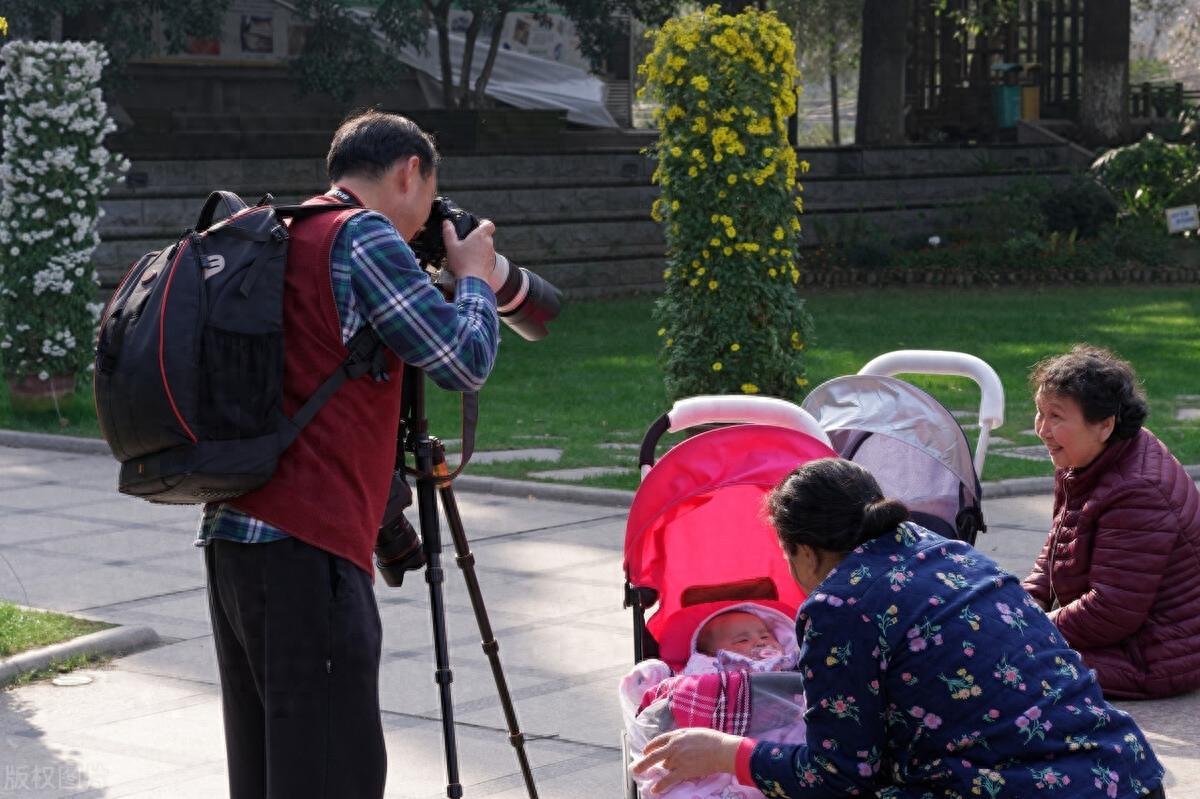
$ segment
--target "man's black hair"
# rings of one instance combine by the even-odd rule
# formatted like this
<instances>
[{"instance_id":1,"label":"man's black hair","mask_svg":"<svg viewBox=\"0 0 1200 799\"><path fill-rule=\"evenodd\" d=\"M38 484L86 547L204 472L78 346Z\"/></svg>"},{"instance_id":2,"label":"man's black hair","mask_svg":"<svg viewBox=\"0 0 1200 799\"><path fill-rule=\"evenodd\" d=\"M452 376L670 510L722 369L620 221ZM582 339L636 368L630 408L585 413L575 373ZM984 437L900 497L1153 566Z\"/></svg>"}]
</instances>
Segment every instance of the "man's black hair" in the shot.
<instances>
[{"instance_id":1,"label":"man's black hair","mask_svg":"<svg viewBox=\"0 0 1200 799\"><path fill-rule=\"evenodd\" d=\"M335 183L345 177L356 177L378 180L396 161L414 156L419 159L421 175L427 179L438 165L440 157L432 138L417 125L404 116L372 110L349 116L340 126L334 135L327 157L327 173L330 181Z\"/></svg>"}]
</instances>

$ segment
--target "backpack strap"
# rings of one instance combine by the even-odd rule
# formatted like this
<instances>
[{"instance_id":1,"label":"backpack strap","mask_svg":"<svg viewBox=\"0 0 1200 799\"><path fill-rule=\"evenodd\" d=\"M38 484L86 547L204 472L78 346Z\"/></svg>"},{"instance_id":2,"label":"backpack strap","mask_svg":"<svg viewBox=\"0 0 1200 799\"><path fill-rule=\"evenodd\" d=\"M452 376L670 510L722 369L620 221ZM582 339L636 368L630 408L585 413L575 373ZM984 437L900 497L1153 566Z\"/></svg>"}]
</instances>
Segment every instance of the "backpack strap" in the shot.
<instances>
[{"instance_id":1,"label":"backpack strap","mask_svg":"<svg viewBox=\"0 0 1200 799\"><path fill-rule=\"evenodd\" d=\"M305 204L279 205L273 206L276 215L282 217L303 217L317 214L328 211L353 209L360 210L366 210L362 206L345 203L309 203Z\"/></svg>"},{"instance_id":2,"label":"backpack strap","mask_svg":"<svg viewBox=\"0 0 1200 799\"><path fill-rule=\"evenodd\" d=\"M216 218L224 218L235 214L249 207L238 195L230 191L216 190L211 193L202 207L194 229L198 232L202 232L206 230L212 225ZM216 217L219 209L221 212L220 217Z\"/></svg>"},{"instance_id":3,"label":"backpack strap","mask_svg":"<svg viewBox=\"0 0 1200 799\"><path fill-rule=\"evenodd\" d=\"M281 451L291 445L300 432L315 416L320 409L346 381L357 379L369 373L378 381L386 382L389 378L387 371L387 348L373 327L368 322L346 343L350 353L343 362L309 397L293 416L288 419L289 424L281 439Z\"/></svg>"},{"instance_id":4,"label":"backpack strap","mask_svg":"<svg viewBox=\"0 0 1200 799\"><path fill-rule=\"evenodd\" d=\"M390 378L387 370L387 348L374 327L368 322L363 325L346 344L349 354L343 362L309 397L289 420L281 439L281 451L290 446L301 431L315 416L320 409L346 381L358 379L369 373L378 381L386 381ZM312 203L296 205L274 205L274 211L277 216L294 218L311 216L330 211L361 210L361 206L344 203Z\"/></svg>"}]
</instances>

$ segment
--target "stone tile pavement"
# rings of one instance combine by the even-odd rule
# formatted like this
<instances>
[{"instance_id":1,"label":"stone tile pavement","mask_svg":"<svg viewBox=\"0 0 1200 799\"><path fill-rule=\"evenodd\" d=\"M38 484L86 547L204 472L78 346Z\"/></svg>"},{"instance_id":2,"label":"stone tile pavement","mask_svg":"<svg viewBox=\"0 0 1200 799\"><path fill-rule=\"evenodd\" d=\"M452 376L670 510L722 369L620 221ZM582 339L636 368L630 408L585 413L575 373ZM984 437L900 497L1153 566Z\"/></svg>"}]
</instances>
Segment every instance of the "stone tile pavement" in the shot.
<instances>
[{"instance_id":1,"label":"stone tile pavement","mask_svg":"<svg viewBox=\"0 0 1200 799\"><path fill-rule=\"evenodd\" d=\"M192 547L196 509L153 506L115 493L116 466L108 457L0 447L0 598L121 623L153 626L165 644L85 672L93 682L68 688L42 682L0 693L0 797L218 797L226 795L220 708L200 553ZM632 626L621 604L624 513L620 508L458 492L460 510L478 562L477 571L518 713L542 798L620 797L622 786L615 684L632 662ZM390 769L388 798L431 799L445 795L439 702L434 685L427 589L419 577L399 590L376 584L385 631L381 685ZM446 597L460 770L467 797L519 798L525 794L462 577L450 566ZM1124 705L1138 718L1170 772L1168 787L1171 797L1200 796L1200 693L1176 700ZM992 530L980 539L980 548L1015 572L1024 572L1043 540L1050 505L1046 496L989 500L984 509Z\"/></svg>"}]
</instances>

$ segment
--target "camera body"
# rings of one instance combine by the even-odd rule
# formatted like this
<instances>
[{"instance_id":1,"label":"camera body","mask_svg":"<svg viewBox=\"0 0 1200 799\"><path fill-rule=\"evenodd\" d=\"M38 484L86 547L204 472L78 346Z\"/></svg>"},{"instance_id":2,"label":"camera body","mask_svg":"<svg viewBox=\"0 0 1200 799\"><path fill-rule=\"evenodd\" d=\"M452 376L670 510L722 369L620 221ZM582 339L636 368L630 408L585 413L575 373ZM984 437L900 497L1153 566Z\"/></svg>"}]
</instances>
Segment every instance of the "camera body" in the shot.
<instances>
[{"instance_id":1,"label":"camera body","mask_svg":"<svg viewBox=\"0 0 1200 799\"><path fill-rule=\"evenodd\" d=\"M536 342L548 334L546 325L558 316L561 306L561 292L547 281L527 269L511 264L505 256L497 253L494 267L487 280L496 295L498 312L502 321L525 339ZM452 295L453 279L446 277L446 252L442 231L444 220L450 220L459 239L464 239L479 226L480 220L445 196L438 196L433 201L430 213L421 231L410 244L418 261L424 268L438 273L434 279L437 285Z\"/></svg>"}]
</instances>

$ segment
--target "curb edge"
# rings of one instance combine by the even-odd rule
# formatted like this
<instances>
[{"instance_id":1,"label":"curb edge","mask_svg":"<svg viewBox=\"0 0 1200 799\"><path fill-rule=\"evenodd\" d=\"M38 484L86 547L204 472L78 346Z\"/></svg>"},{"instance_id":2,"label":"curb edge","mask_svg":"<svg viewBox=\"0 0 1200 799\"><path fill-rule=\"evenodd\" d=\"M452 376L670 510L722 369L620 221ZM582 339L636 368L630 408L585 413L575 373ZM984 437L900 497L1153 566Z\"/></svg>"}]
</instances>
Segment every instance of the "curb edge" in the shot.
<instances>
[{"instance_id":1,"label":"curb edge","mask_svg":"<svg viewBox=\"0 0 1200 799\"><path fill-rule=\"evenodd\" d=\"M78 655L109 655L126 654L158 644L161 639L152 628L144 626L120 626L95 632L62 642L20 653L5 659L0 659L0 686L5 685L25 673L46 668L55 661Z\"/></svg>"}]
</instances>

